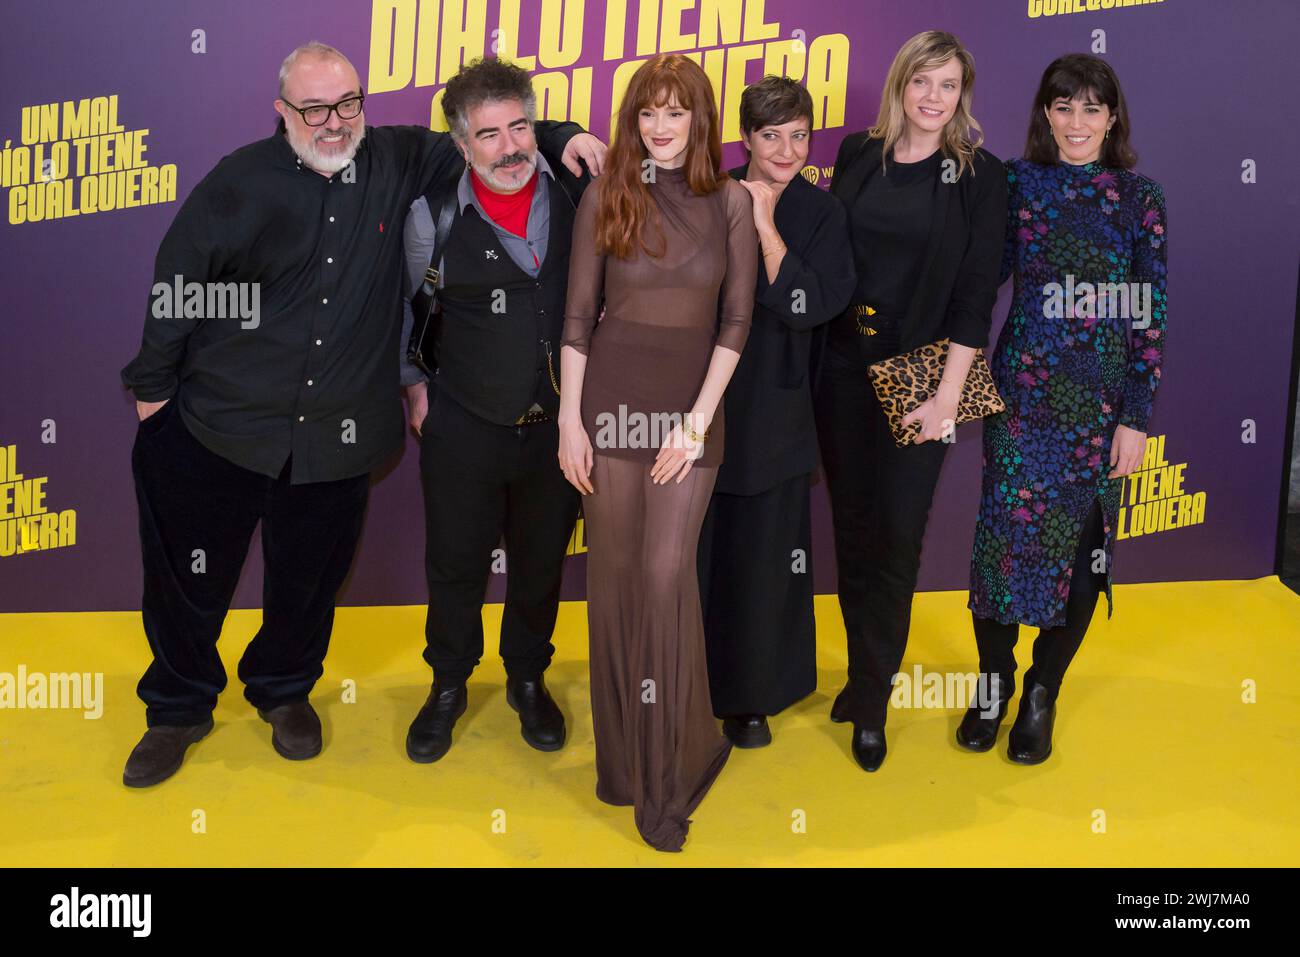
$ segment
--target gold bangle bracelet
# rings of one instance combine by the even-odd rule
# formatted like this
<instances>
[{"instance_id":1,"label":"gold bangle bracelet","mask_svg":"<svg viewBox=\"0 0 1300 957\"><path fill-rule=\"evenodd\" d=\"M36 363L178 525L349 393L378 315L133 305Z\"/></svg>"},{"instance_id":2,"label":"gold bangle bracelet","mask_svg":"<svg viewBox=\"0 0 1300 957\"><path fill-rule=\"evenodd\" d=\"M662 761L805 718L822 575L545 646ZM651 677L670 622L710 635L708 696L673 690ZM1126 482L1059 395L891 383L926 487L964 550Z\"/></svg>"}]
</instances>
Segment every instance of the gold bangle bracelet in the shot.
<instances>
[{"instance_id":1,"label":"gold bangle bracelet","mask_svg":"<svg viewBox=\"0 0 1300 957\"><path fill-rule=\"evenodd\" d=\"M706 428L702 434L698 433L691 425L687 424L683 416L682 428L684 435L693 442L698 443L703 442L709 436L709 428Z\"/></svg>"}]
</instances>

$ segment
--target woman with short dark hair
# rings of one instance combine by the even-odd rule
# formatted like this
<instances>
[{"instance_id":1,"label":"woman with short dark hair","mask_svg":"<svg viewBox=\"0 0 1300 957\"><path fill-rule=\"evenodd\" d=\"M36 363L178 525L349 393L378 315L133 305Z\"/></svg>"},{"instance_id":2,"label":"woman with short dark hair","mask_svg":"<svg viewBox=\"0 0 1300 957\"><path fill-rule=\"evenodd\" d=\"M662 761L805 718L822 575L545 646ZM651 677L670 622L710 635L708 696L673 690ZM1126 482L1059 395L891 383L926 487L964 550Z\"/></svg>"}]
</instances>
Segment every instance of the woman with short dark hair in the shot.
<instances>
[{"instance_id":1,"label":"woman with short dark hair","mask_svg":"<svg viewBox=\"0 0 1300 957\"><path fill-rule=\"evenodd\" d=\"M984 694L966 714L957 732L958 744L975 751L991 750L1014 689L1015 647L1020 623L1039 627L1007 753L1013 762L1036 765L1050 756L1055 703L1064 674L1085 635L1102 590L1111 609L1111 561L1123 478L1141 466L1148 422L1164 356L1166 316L1166 246L1164 197L1160 184L1135 172L1127 105L1113 68L1096 56L1072 54L1056 59L1044 73L1032 108L1025 157L1006 163L1009 197L1003 276L1015 275L1013 301L990 364L1007 410L985 421L982 495L974 542L970 598Z\"/></svg>"},{"instance_id":2,"label":"woman with short dark hair","mask_svg":"<svg viewBox=\"0 0 1300 957\"><path fill-rule=\"evenodd\" d=\"M766 720L815 690L817 681L811 550L810 481L818 459L809 366L814 330L842 312L855 282L843 204L802 178L812 136L813 106L809 92L793 78L769 76L744 91L740 103L740 129L750 160L729 173L750 192L761 255L750 336L724 399L728 426L724 458L701 536L699 566L712 705L729 739L738 747L761 747L772 740Z\"/></svg>"}]
</instances>

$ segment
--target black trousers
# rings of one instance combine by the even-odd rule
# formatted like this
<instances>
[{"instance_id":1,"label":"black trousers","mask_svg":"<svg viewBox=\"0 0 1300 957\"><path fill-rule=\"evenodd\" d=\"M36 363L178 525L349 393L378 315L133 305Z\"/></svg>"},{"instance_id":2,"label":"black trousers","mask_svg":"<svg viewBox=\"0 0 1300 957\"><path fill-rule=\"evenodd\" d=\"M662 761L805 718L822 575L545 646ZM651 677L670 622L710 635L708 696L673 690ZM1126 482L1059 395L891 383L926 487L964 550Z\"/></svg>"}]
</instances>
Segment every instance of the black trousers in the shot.
<instances>
[{"instance_id":1,"label":"black trousers","mask_svg":"<svg viewBox=\"0 0 1300 957\"><path fill-rule=\"evenodd\" d=\"M816 690L816 639L812 575L809 475L799 475L756 495L713 494L700 536L697 560L707 653L710 693L714 714L719 717L754 714L775 715Z\"/></svg>"},{"instance_id":2,"label":"black trousers","mask_svg":"<svg viewBox=\"0 0 1300 957\"><path fill-rule=\"evenodd\" d=\"M290 485L288 462L277 479L244 469L208 450L187 430L174 398L139 426L132 454L144 571L143 624L154 659L138 685L149 726L198 724L207 720L228 680L216 646L255 527L261 520L264 563L263 624L241 657L237 670L249 702L263 710L306 699L321 674L332 628L335 598L350 568L362 525L369 488L368 474L338 481Z\"/></svg>"},{"instance_id":3,"label":"black trousers","mask_svg":"<svg viewBox=\"0 0 1300 957\"><path fill-rule=\"evenodd\" d=\"M1056 699L1067 668L1080 647L1106 583L1106 573L1093 571L1094 553L1104 548L1105 538L1100 502L1094 500L1093 508L1082 530L1066 604L1066 623L1061 626L1040 630L1033 644L1033 664L1024 677L1027 684L1040 684L1048 688L1052 700ZM972 615L984 688L994 676L999 680L998 697L1009 698L1014 694L1016 662L1014 652L1020 625L1015 622L1006 624Z\"/></svg>"},{"instance_id":4,"label":"black trousers","mask_svg":"<svg viewBox=\"0 0 1300 957\"><path fill-rule=\"evenodd\" d=\"M893 677L901 665L909 630L912 601L920 565L921 548L932 499L948 444L939 440L898 448L867 375L867 364L891 353L848 360L833 348L826 349L815 400L820 447L832 510L839 598L847 636L850 718L856 726L884 729Z\"/></svg>"},{"instance_id":5,"label":"black trousers","mask_svg":"<svg viewBox=\"0 0 1300 957\"><path fill-rule=\"evenodd\" d=\"M558 463L558 427L553 420L525 426L501 426L482 420L431 389L431 408L422 432L420 463L426 518L426 571L429 593L424 657L439 683L453 685L465 682L483 655L482 609L495 548L504 540L507 569L507 585L499 648L508 675L525 680L536 679L549 666L554 650L551 640L558 612L563 562L579 508L579 495L563 476Z\"/></svg>"}]
</instances>

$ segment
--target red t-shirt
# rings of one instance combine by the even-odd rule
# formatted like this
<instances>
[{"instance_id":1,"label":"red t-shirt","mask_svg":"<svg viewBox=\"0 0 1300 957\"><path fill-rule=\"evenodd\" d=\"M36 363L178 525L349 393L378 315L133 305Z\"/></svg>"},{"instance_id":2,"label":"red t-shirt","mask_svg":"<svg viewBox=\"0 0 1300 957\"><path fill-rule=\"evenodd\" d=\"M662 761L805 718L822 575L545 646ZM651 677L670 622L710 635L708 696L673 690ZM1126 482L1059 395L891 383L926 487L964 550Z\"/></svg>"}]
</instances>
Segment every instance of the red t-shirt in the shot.
<instances>
[{"instance_id":1,"label":"red t-shirt","mask_svg":"<svg viewBox=\"0 0 1300 957\"><path fill-rule=\"evenodd\" d=\"M537 182L537 173L536 169L524 188L510 194L497 193L483 184L475 171L471 169L471 182L476 197L483 211L500 226L521 237L526 237L528 217Z\"/></svg>"}]
</instances>

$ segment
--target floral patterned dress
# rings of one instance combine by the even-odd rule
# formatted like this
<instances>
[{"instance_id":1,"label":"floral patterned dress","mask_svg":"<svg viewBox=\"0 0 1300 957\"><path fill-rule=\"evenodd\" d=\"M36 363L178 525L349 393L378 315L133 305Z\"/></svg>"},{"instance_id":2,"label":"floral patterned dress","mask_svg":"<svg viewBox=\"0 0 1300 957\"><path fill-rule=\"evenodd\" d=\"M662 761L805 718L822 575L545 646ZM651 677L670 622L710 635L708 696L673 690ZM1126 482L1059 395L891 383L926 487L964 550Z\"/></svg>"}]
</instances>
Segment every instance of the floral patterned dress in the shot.
<instances>
[{"instance_id":1,"label":"floral patterned dress","mask_svg":"<svg viewBox=\"0 0 1300 957\"><path fill-rule=\"evenodd\" d=\"M1098 165L1038 164L1014 159L1006 164L1009 188L1008 225L1001 279L1015 275L1011 308L991 359L991 369L1007 411L984 420L982 492L972 560L969 608L979 617L1046 628L1062 626L1080 537L1095 500L1100 500L1105 532L1107 617L1113 612L1111 577L1114 535L1124 479L1108 479L1111 440L1119 423L1145 433L1163 359L1166 319L1166 240L1164 195L1159 184L1136 173ZM1115 286L1096 286L1122 283L1132 295L1126 310ZM1142 315L1143 293L1149 294L1149 308Z\"/></svg>"}]
</instances>

